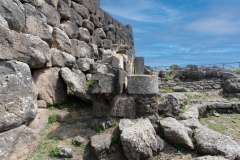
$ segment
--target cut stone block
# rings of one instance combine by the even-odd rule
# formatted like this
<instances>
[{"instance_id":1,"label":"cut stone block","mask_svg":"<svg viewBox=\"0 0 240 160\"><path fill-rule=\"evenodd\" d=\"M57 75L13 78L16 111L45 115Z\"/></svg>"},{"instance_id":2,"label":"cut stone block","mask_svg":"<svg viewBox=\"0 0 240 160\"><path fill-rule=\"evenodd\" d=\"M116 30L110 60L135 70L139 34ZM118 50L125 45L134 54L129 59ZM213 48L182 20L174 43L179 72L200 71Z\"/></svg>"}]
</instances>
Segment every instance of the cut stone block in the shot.
<instances>
[{"instance_id":1,"label":"cut stone block","mask_svg":"<svg viewBox=\"0 0 240 160\"><path fill-rule=\"evenodd\" d=\"M134 98L132 96L128 96L124 95L126 96L118 95L120 96L116 96L112 101L111 112L111 116L122 117L134 118L136 115L136 107Z\"/></svg>"},{"instance_id":2,"label":"cut stone block","mask_svg":"<svg viewBox=\"0 0 240 160\"><path fill-rule=\"evenodd\" d=\"M144 72L144 58L142 57L136 57L135 60L135 74L143 74Z\"/></svg>"},{"instance_id":3,"label":"cut stone block","mask_svg":"<svg viewBox=\"0 0 240 160\"><path fill-rule=\"evenodd\" d=\"M113 54L112 61L112 65L114 68L123 69L124 69L123 62L123 56L120 54L115 54L114 56Z\"/></svg>"},{"instance_id":4,"label":"cut stone block","mask_svg":"<svg viewBox=\"0 0 240 160\"><path fill-rule=\"evenodd\" d=\"M157 94L158 92L158 76L156 75L128 75L127 77L127 81L128 87L127 87L129 95L130 94Z\"/></svg>"}]
</instances>

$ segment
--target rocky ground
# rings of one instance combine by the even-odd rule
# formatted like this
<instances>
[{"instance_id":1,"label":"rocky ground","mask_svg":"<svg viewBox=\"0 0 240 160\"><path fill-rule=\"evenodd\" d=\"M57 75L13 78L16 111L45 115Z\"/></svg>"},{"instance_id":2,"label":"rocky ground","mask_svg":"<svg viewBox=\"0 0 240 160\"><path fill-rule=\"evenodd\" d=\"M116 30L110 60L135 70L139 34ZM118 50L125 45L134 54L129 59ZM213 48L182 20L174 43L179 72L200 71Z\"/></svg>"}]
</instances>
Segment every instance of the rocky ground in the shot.
<instances>
[{"instance_id":1,"label":"rocky ground","mask_svg":"<svg viewBox=\"0 0 240 160\"><path fill-rule=\"evenodd\" d=\"M118 126L120 120L116 119L110 119L106 117L97 118L93 116L92 109L88 104L80 103L78 99L73 97L72 95L69 95L66 101L57 105L48 108L49 113L48 124L39 134L41 138L41 141L35 151L28 156L30 160L60 159L60 157L56 156L60 148L66 147L73 149L73 160L93 160L95 159L90 150L89 144L91 136L108 133L113 134L112 142L105 159L110 160L122 160L126 159L124 155L120 141ZM200 122L205 126L223 134L233 137L235 141L240 142L240 115L236 113L232 114L226 113L218 113L214 111L214 113L200 117ZM166 141L164 149L160 153L160 154L151 158L153 160L188 160L201 156L197 152L189 150L177 145L172 145ZM210 101L219 101L223 102L232 101L238 101L238 98L231 98L231 96L222 97L221 90L215 91L204 92L200 91L188 92L184 93L188 99L187 98L188 104L186 107L190 107L199 103ZM75 142L75 139L78 135L82 137L80 145Z\"/></svg>"}]
</instances>

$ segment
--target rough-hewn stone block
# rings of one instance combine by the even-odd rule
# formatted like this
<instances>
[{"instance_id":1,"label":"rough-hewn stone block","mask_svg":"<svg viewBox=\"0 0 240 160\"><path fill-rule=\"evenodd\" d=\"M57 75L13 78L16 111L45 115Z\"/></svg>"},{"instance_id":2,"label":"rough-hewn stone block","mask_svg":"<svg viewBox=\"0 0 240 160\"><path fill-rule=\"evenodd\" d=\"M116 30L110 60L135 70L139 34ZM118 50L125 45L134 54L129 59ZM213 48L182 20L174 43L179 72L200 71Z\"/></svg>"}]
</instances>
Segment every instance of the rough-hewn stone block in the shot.
<instances>
[{"instance_id":1,"label":"rough-hewn stone block","mask_svg":"<svg viewBox=\"0 0 240 160\"><path fill-rule=\"evenodd\" d=\"M158 77L155 75L130 75L128 76L127 77L128 87L127 87L129 95L130 94L157 94L158 92Z\"/></svg>"}]
</instances>

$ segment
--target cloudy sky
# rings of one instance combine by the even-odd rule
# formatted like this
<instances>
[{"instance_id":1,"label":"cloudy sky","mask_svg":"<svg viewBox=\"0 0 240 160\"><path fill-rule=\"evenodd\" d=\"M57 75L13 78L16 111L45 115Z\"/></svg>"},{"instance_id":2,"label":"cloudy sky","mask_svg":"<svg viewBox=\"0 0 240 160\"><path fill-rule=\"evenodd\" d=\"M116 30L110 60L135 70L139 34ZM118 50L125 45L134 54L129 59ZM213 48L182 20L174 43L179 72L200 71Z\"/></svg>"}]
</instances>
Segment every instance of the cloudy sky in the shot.
<instances>
[{"instance_id":1,"label":"cloudy sky","mask_svg":"<svg viewBox=\"0 0 240 160\"><path fill-rule=\"evenodd\" d=\"M160 66L169 66L173 64L183 65L192 64L210 64L217 63L236 62L240 61L240 13L239 8L240 4L240 0L100 0L101 7L115 18L124 24L129 24L133 27L135 42L136 55L145 57L145 64L153 67Z\"/></svg>"}]
</instances>

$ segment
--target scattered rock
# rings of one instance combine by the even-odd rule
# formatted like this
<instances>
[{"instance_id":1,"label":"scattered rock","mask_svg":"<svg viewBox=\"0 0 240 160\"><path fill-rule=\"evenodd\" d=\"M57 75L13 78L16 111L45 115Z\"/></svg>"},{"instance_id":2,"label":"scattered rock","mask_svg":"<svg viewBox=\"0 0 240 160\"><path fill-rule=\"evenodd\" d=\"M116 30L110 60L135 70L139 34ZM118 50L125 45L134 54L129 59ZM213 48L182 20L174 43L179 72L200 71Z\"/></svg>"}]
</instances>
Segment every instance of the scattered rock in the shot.
<instances>
[{"instance_id":1,"label":"scattered rock","mask_svg":"<svg viewBox=\"0 0 240 160\"><path fill-rule=\"evenodd\" d=\"M130 160L131 159L137 160L150 158L152 157L154 152L157 152L158 148L158 143L156 137L156 133L151 123L148 119L139 119L134 122L132 122L129 120L120 120L120 130L122 130L121 136L120 136L124 151L125 156Z\"/></svg>"},{"instance_id":2,"label":"scattered rock","mask_svg":"<svg viewBox=\"0 0 240 160\"><path fill-rule=\"evenodd\" d=\"M38 108L47 108L47 104L45 100L38 100L37 103Z\"/></svg>"},{"instance_id":3,"label":"scattered rock","mask_svg":"<svg viewBox=\"0 0 240 160\"><path fill-rule=\"evenodd\" d=\"M171 142L171 143L180 145L187 148L188 149L194 149L194 146L191 140L191 139L188 134L187 129L186 127L185 127L175 119L170 117L169 118L165 118L160 121L161 128L163 132L165 138Z\"/></svg>"},{"instance_id":4,"label":"scattered rock","mask_svg":"<svg viewBox=\"0 0 240 160\"><path fill-rule=\"evenodd\" d=\"M197 150L202 154L209 155L220 155L224 156L229 159L235 159L236 155L240 150L240 145L231 138L228 136L223 135L217 132L212 130L205 127L200 127L202 128L197 128L194 132L194 136L196 143Z\"/></svg>"},{"instance_id":5,"label":"scattered rock","mask_svg":"<svg viewBox=\"0 0 240 160\"><path fill-rule=\"evenodd\" d=\"M80 136L76 136L76 138L75 136L73 140L76 145L79 146L84 143L86 142L86 140Z\"/></svg>"},{"instance_id":6,"label":"scattered rock","mask_svg":"<svg viewBox=\"0 0 240 160\"><path fill-rule=\"evenodd\" d=\"M107 150L110 148L111 140L112 135L108 134L104 134L100 135L96 135L92 137L91 136L90 144L91 150L95 157L100 160L101 159L105 157L106 155Z\"/></svg>"},{"instance_id":7,"label":"scattered rock","mask_svg":"<svg viewBox=\"0 0 240 160\"><path fill-rule=\"evenodd\" d=\"M65 147L63 148L59 151L59 156L63 158L72 158L73 156L73 150L70 148Z\"/></svg>"},{"instance_id":8,"label":"scattered rock","mask_svg":"<svg viewBox=\"0 0 240 160\"><path fill-rule=\"evenodd\" d=\"M173 87L174 92L187 92L186 88L180 86L177 86Z\"/></svg>"},{"instance_id":9,"label":"scattered rock","mask_svg":"<svg viewBox=\"0 0 240 160\"><path fill-rule=\"evenodd\" d=\"M30 152L36 148L38 144L38 135L31 129L23 125L21 126L16 128L2 133L0 133L0 159L5 160L9 159L12 160L25 160Z\"/></svg>"}]
</instances>

